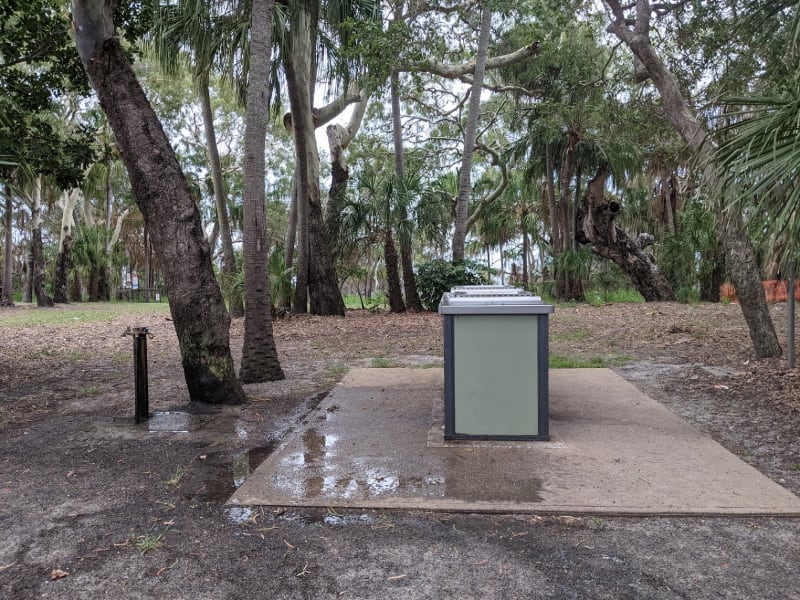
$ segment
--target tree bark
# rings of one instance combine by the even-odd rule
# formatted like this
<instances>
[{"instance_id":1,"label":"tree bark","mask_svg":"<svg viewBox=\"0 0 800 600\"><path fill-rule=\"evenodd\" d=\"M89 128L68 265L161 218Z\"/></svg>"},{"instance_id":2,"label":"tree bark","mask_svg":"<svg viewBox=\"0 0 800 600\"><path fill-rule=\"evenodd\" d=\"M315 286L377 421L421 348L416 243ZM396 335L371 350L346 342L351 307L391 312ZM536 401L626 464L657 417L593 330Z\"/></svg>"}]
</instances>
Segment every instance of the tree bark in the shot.
<instances>
[{"instance_id":1,"label":"tree bark","mask_svg":"<svg viewBox=\"0 0 800 600\"><path fill-rule=\"evenodd\" d=\"M340 234L341 218L341 213L344 202L349 173L344 156L344 147L343 138L345 133L342 127L334 124L326 128L331 159L331 186L329 190L325 219L325 228L330 247L330 252L335 261L339 256L338 239Z\"/></svg>"},{"instance_id":2,"label":"tree bark","mask_svg":"<svg viewBox=\"0 0 800 600\"><path fill-rule=\"evenodd\" d=\"M241 381L247 383L281 380L284 374L279 363L272 327L269 269L269 246L267 235L265 197L265 149L268 114L269 86L268 82L271 54L271 35L274 0L254 0L252 6L251 39L251 57L247 98L245 138L244 187L244 264L246 307L244 322L244 336L240 374Z\"/></svg>"},{"instance_id":3,"label":"tree bark","mask_svg":"<svg viewBox=\"0 0 800 600\"><path fill-rule=\"evenodd\" d=\"M53 299L55 303L68 303L68 278L71 265L72 231L74 224L73 211L78 199L78 191L74 190L70 192L64 191L61 198L62 218L59 245L59 250L56 261L56 268ZM108 238L108 227L105 234Z\"/></svg>"},{"instance_id":4,"label":"tree bark","mask_svg":"<svg viewBox=\"0 0 800 600\"><path fill-rule=\"evenodd\" d=\"M387 281L387 292L389 303L390 311L394 313L405 312L405 306L403 301L398 268L398 257L395 244L393 239L391 227L387 227L384 233L384 257Z\"/></svg>"},{"instance_id":5,"label":"tree bark","mask_svg":"<svg viewBox=\"0 0 800 600\"><path fill-rule=\"evenodd\" d=\"M5 232L3 249L4 261L2 293L0 296L0 306L14 306L13 299L13 238L12 234L13 220L13 205L10 187L6 184L3 191L4 195L4 228Z\"/></svg>"},{"instance_id":6,"label":"tree bark","mask_svg":"<svg viewBox=\"0 0 800 600\"><path fill-rule=\"evenodd\" d=\"M33 299L33 263L34 265L32 248L28 248L28 250L25 254L25 275L23 285L23 303L32 303Z\"/></svg>"},{"instance_id":7,"label":"tree bark","mask_svg":"<svg viewBox=\"0 0 800 600\"><path fill-rule=\"evenodd\" d=\"M53 301L46 292L45 287L45 269L41 225L41 176L37 176L34 185L32 215L32 233L31 244L33 259L33 288L37 301L38 307L51 307L54 305Z\"/></svg>"},{"instance_id":8,"label":"tree bark","mask_svg":"<svg viewBox=\"0 0 800 600\"><path fill-rule=\"evenodd\" d=\"M481 22L475 66L473 82L468 110L464 136L464 144L459 181L459 189L456 204L455 225L452 246L453 264L463 262L465 258L465 244L467 229L468 206L472 190L471 173L480 108L481 93L488 54L488 48L491 20L491 11L487 4L482 7Z\"/></svg>"},{"instance_id":9,"label":"tree bark","mask_svg":"<svg viewBox=\"0 0 800 600\"><path fill-rule=\"evenodd\" d=\"M169 142L137 79L119 42L113 35L113 7L101 1L73 0L73 7L77 46L90 80L107 115L129 175L134 197L150 233L168 288L171 314L179 342L185 379L191 399L203 402L239 404L247 400L236 377L229 344L230 318L212 269L210 251L204 236L200 214Z\"/></svg>"},{"instance_id":10,"label":"tree bark","mask_svg":"<svg viewBox=\"0 0 800 600\"><path fill-rule=\"evenodd\" d=\"M289 271L293 268L298 227L298 173L296 167L295 169L291 189L291 195L290 204L288 212L288 220L284 244L284 269ZM278 306L286 309L290 309L292 305L292 291L291 288L277 301Z\"/></svg>"},{"instance_id":11,"label":"tree bark","mask_svg":"<svg viewBox=\"0 0 800 600\"><path fill-rule=\"evenodd\" d=\"M579 216L580 227L577 233L578 242L586 244L591 244L593 251L617 264L630 278L636 288L648 302L674 300L674 294L668 282L658 268L651 254L645 252L646 246L653 241L649 234L640 234L635 242L614 222L622 207L616 202L607 200L605 196L606 171L602 167L593 179L588 182L586 194Z\"/></svg>"},{"instance_id":12,"label":"tree bark","mask_svg":"<svg viewBox=\"0 0 800 600\"><path fill-rule=\"evenodd\" d=\"M68 294L68 278L71 265L71 251L73 238L70 233L63 238L56 262L56 269L53 301L56 303L68 303L69 299Z\"/></svg>"},{"instance_id":13,"label":"tree bark","mask_svg":"<svg viewBox=\"0 0 800 600\"><path fill-rule=\"evenodd\" d=\"M309 143L307 137L298 131L303 125L300 107L308 93L307 78L302 76L301 65L297 65L293 56L290 54L285 57L284 62L291 113L285 121L292 132L295 144L295 177L297 216L297 229L296 282L292 310L296 314L304 314L308 312L309 252L309 234L308 225L309 203L309 161L307 145ZM310 98L305 101L310 105Z\"/></svg>"},{"instance_id":14,"label":"tree bark","mask_svg":"<svg viewBox=\"0 0 800 600\"><path fill-rule=\"evenodd\" d=\"M344 202L349 173L344 152L354 138L362 122L368 103L368 97L362 94L360 101L356 104L346 127L336 124L327 125L326 132L328 138L331 161L332 182L329 190L327 203L325 211L325 227L327 239L330 246L330 252L334 262L339 258L338 253L341 222L341 213Z\"/></svg>"},{"instance_id":15,"label":"tree bark","mask_svg":"<svg viewBox=\"0 0 800 600\"><path fill-rule=\"evenodd\" d=\"M604 0L612 12L614 19L607 29L627 45L649 74L661 97L665 113L675 129L705 166L705 184L710 186L715 178L712 144L704 144L707 134L697 117L692 113L677 81L657 54L648 36L651 6L647 0L636 0L635 29L629 27L623 8L618 0ZM758 358L779 357L782 352L768 309L755 255L750 239L742 224L741 214L727 218L723 205L716 205L717 234L726 252L726 264L736 287L743 286L746 295L740 297L740 306L748 326L755 353Z\"/></svg>"},{"instance_id":16,"label":"tree bark","mask_svg":"<svg viewBox=\"0 0 800 600\"><path fill-rule=\"evenodd\" d=\"M345 315L344 302L338 287L336 272L327 237L323 217L319 179L319 157L315 134L316 124L311 97L312 82L311 73L313 65L316 37L316 20L311 15L318 10L318 4L312 1L311 5L298 4L291 12L291 49L284 54L291 113L291 122L299 174L298 196L299 216L298 233L300 238L305 232L307 236L307 279L311 313L318 315ZM296 289L294 312L301 312L301 299ZM300 284L302 265L298 255L298 289ZM308 216L301 232L302 216Z\"/></svg>"},{"instance_id":17,"label":"tree bark","mask_svg":"<svg viewBox=\"0 0 800 600\"><path fill-rule=\"evenodd\" d=\"M220 235L222 242L222 273L223 289L229 289L237 269L227 204L227 196L223 179L222 169L213 118L213 109L211 103L208 78L207 74L200 79L200 100L206 143L206 151L212 178L212 184ZM244 316L244 307L241 296L233 293L229 299L229 311L232 317L237 318Z\"/></svg>"}]
</instances>

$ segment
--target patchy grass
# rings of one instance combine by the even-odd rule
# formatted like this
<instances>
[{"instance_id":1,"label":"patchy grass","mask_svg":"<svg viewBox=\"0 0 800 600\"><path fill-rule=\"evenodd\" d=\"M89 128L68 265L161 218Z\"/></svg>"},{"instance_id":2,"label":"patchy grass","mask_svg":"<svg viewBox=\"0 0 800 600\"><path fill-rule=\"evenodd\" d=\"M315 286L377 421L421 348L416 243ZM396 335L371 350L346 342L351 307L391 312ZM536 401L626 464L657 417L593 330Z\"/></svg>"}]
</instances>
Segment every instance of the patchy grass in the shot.
<instances>
[{"instance_id":1,"label":"patchy grass","mask_svg":"<svg viewBox=\"0 0 800 600\"><path fill-rule=\"evenodd\" d=\"M424 363L415 367L422 369L443 368L444 366L444 361L432 361L430 362Z\"/></svg>"},{"instance_id":2,"label":"patchy grass","mask_svg":"<svg viewBox=\"0 0 800 600\"><path fill-rule=\"evenodd\" d=\"M328 379L332 379L339 380L348 372L349 368L346 364L339 362L330 362L325 365L324 372L324 376Z\"/></svg>"},{"instance_id":3,"label":"patchy grass","mask_svg":"<svg viewBox=\"0 0 800 600\"><path fill-rule=\"evenodd\" d=\"M590 338L591 332L586 329L581 328L573 330L558 332L551 332L550 336L555 340L570 342L582 342Z\"/></svg>"},{"instance_id":4,"label":"patchy grass","mask_svg":"<svg viewBox=\"0 0 800 600\"><path fill-rule=\"evenodd\" d=\"M91 354L84 350L71 350L66 353L67 359L71 362L79 362L87 360L91 358Z\"/></svg>"},{"instance_id":5,"label":"patchy grass","mask_svg":"<svg viewBox=\"0 0 800 600\"><path fill-rule=\"evenodd\" d=\"M638 291L630 289L618 289L605 291L597 290L591 290L586 293L586 301L594 306L611 303L644 303L644 298Z\"/></svg>"},{"instance_id":6,"label":"patchy grass","mask_svg":"<svg viewBox=\"0 0 800 600\"><path fill-rule=\"evenodd\" d=\"M80 390L79 394L82 396L94 396L98 395L102 392L103 388L98 385L91 385Z\"/></svg>"},{"instance_id":7,"label":"patchy grass","mask_svg":"<svg viewBox=\"0 0 800 600\"><path fill-rule=\"evenodd\" d=\"M171 478L164 482L169 486L173 487L177 487L182 479L186 474L186 470L182 466L178 466L175 471Z\"/></svg>"},{"instance_id":8,"label":"patchy grass","mask_svg":"<svg viewBox=\"0 0 800 600\"><path fill-rule=\"evenodd\" d=\"M106 322L123 315L149 314L155 312L163 312L166 316L169 312L169 303L132 303L103 302L99 303L85 303L65 305L59 305L54 308L44 309L34 308L19 310L0 310L0 328L9 328L48 325L77 325L85 323Z\"/></svg>"},{"instance_id":9,"label":"patchy grass","mask_svg":"<svg viewBox=\"0 0 800 600\"><path fill-rule=\"evenodd\" d=\"M158 549L161 547L164 537L163 532L158 534L152 534L140 535L133 538L132 541L133 546L143 555L147 553Z\"/></svg>"},{"instance_id":10,"label":"patchy grass","mask_svg":"<svg viewBox=\"0 0 800 600\"><path fill-rule=\"evenodd\" d=\"M601 356L582 357L557 354L550 354L549 359L549 367L555 369L578 368L605 368L621 366L628 364L633 360L633 357L626 355L617 355L613 354Z\"/></svg>"},{"instance_id":11,"label":"patchy grass","mask_svg":"<svg viewBox=\"0 0 800 600\"><path fill-rule=\"evenodd\" d=\"M391 368L396 366L396 363L390 359L383 357L377 357L373 358L370 366L373 368Z\"/></svg>"}]
</instances>

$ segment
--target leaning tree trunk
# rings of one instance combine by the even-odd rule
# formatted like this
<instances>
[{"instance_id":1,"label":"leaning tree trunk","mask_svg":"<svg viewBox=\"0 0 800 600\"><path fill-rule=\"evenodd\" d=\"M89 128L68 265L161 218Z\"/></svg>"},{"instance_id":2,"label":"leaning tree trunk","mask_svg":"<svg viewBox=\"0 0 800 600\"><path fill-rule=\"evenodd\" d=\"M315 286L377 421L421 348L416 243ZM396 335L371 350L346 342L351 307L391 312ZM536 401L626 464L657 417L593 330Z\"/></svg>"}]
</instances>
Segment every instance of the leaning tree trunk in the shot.
<instances>
[{"instance_id":1,"label":"leaning tree trunk","mask_svg":"<svg viewBox=\"0 0 800 600\"><path fill-rule=\"evenodd\" d=\"M602 167L593 179L589 181L581 210L579 212L579 229L576 236L580 243L591 244L593 251L617 264L630 278L635 287L642 295L646 301L663 301L674 300L674 294L668 282L658 268L652 255L644 250L654 239L648 234L643 233L634 241L614 222L621 208L618 202L607 200L605 196L606 170Z\"/></svg>"},{"instance_id":2,"label":"leaning tree trunk","mask_svg":"<svg viewBox=\"0 0 800 600\"><path fill-rule=\"evenodd\" d=\"M649 38L651 6L648 0L636 0L634 28L630 27L630 20L625 13L627 7L623 7L618 0L604 0L612 12L614 21L606 28L628 46L641 66L639 70L646 70L660 94L666 116L690 148L706 166L705 184L711 186L715 178L712 143L706 143L707 133L702 124L691 110L677 81L653 48ZM717 231L726 253L726 264L736 285L745 287L745 295L740 298L740 306L747 325L757 358L779 357L782 352L768 309L757 263L750 239L742 224L741 215L728 220L725 216L724 207L717 205Z\"/></svg>"},{"instance_id":3,"label":"leaning tree trunk","mask_svg":"<svg viewBox=\"0 0 800 600\"><path fill-rule=\"evenodd\" d=\"M13 242L12 230L13 222L13 205L10 187L6 184L4 188L5 205L4 208L4 227L5 231L3 251L4 249L4 265L2 287L2 293L0 296L0 306L13 306Z\"/></svg>"},{"instance_id":4,"label":"leaning tree trunk","mask_svg":"<svg viewBox=\"0 0 800 600\"><path fill-rule=\"evenodd\" d=\"M236 260L233 246L231 229L222 170L213 118L213 110L210 97L208 76L206 73L199 82L200 90L201 109L206 140L206 150L212 177L212 184L220 235L222 242L222 276L223 286L230 291L237 269ZM229 310L232 317L237 318L244 316L244 307L241 296L237 294L230 294L229 303Z\"/></svg>"},{"instance_id":5,"label":"leaning tree trunk","mask_svg":"<svg viewBox=\"0 0 800 600\"><path fill-rule=\"evenodd\" d=\"M73 0L73 9L77 46L88 75L115 134L118 147L129 174L134 197L150 233L167 284L171 314L179 342L185 379L191 399L202 402L238 404L247 400L236 377L229 342L230 318L212 268L210 251L204 236L200 214L173 150L133 71L119 40L114 35L112 7L100 1Z\"/></svg>"},{"instance_id":6,"label":"leaning tree trunk","mask_svg":"<svg viewBox=\"0 0 800 600\"><path fill-rule=\"evenodd\" d=\"M265 198L265 148L268 113L269 87L268 79L271 53L271 34L274 0L254 0L252 8L251 43L251 62L247 95L247 107L245 131L244 196L244 262L246 309L244 316L244 336L240 374L241 381L248 383L280 380L285 377L279 362L273 334L269 273L269 245L267 237Z\"/></svg>"},{"instance_id":7,"label":"leaning tree trunk","mask_svg":"<svg viewBox=\"0 0 800 600\"><path fill-rule=\"evenodd\" d=\"M746 320L757 358L779 357L783 352L778 341L766 302L765 293L760 277L752 277L752 273L759 273L759 269L753 249L744 227L741 214L736 211L730 211L719 209L717 213L717 231L725 249L727 270L735 289L738 300L743 311L748 307L761 307L761 310L749 310Z\"/></svg>"}]
</instances>

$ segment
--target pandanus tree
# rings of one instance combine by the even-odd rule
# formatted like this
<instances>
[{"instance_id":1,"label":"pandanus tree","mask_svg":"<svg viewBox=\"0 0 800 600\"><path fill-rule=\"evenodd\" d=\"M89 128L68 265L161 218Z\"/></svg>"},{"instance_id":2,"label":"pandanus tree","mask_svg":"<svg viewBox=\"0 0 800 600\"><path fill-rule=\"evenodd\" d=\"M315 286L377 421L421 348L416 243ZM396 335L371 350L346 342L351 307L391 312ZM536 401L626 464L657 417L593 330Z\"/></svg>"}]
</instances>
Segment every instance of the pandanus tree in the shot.
<instances>
[{"instance_id":1,"label":"pandanus tree","mask_svg":"<svg viewBox=\"0 0 800 600\"><path fill-rule=\"evenodd\" d=\"M341 229L342 250L365 253L370 246L380 246L382 250L386 282L386 292L391 312L403 312L406 307L403 298L403 290L400 277L399 258L397 243L398 238L410 240L412 234L407 216L411 207L410 202L413 195L410 190L418 187L418 180L413 177L404 181L397 180L396 175L377 171L371 167L366 167L359 174L355 194L347 200L342 210Z\"/></svg>"},{"instance_id":2,"label":"pandanus tree","mask_svg":"<svg viewBox=\"0 0 800 600\"><path fill-rule=\"evenodd\" d=\"M230 318L212 268L210 251L203 232L199 211L170 144L132 69L115 29L114 20L115 2L104 0L74 0L72 7L76 45L85 68L116 137L117 146L128 171L135 200L141 212L163 270L170 300L170 310L178 338L185 377L190 396L193 400L216 403L242 403L246 399L235 373L229 342Z\"/></svg>"}]
</instances>

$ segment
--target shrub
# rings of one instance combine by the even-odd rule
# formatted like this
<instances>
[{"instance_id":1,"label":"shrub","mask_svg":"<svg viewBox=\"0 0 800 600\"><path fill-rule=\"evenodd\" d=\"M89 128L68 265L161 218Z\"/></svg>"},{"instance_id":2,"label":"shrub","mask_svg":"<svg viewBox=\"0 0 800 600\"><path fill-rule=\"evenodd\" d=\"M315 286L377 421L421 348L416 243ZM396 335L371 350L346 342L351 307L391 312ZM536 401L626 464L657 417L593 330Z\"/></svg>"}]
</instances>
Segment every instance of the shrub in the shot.
<instances>
[{"instance_id":1,"label":"shrub","mask_svg":"<svg viewBox=\"0 0 800 600\"><path fill-rule=\"evenodd\" d=\"M456 265L441 259L437 259L430 262L419 265L417 270L416 277L417 288L422 302L425 309L431 311L437 311L442 294L448 291L453 287L459 285L475 285L487 283L481 271L481 267L475 263L467 261Z\"/></svg>"}]
</instances>

